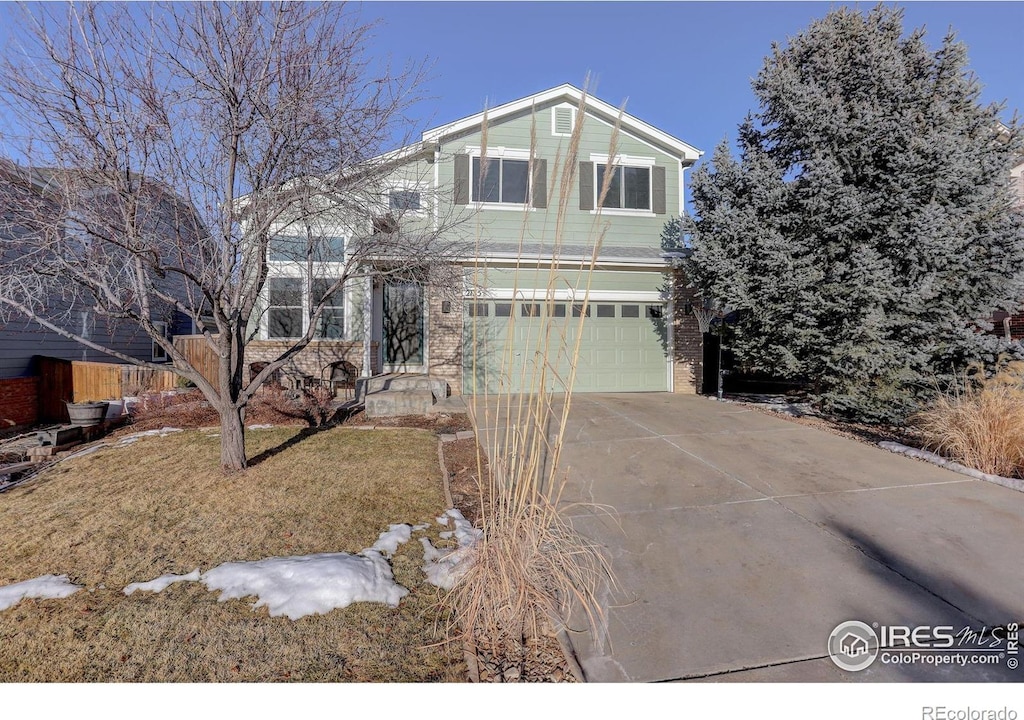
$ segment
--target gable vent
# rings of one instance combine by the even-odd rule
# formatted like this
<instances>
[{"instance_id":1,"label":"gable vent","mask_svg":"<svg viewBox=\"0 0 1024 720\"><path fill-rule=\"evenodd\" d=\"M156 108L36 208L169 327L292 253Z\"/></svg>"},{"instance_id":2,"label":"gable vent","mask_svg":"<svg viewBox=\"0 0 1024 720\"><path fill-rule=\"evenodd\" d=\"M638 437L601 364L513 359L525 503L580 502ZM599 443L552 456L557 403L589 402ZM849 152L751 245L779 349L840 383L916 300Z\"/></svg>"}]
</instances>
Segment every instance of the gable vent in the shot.
<instances>
[{"instance_id":1,"label":"gable vent","mask_svg":"<svg viewBox=\"0 0 1024 720\"><path fill-rule=\"evenodd\" d=\"M572 134L574 128L575 108L568 106L553 107L553 112L552 131L554 136L568 136Z\"/></svg>"}]
</instances>

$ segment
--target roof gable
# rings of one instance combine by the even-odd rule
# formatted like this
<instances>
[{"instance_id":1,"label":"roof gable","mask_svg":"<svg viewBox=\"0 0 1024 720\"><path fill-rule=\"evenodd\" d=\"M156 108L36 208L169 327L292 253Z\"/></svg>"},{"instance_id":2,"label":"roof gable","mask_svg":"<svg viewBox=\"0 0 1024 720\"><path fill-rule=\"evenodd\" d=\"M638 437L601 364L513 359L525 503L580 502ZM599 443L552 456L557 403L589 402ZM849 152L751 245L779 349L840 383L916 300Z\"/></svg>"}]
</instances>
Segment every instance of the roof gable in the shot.
<instances>
[{"instance_id":1,"label":"roof gable","mask_svg":"<svg viewBox=\"0 0 1024 720\"><path fill-rule=\"evenodd\" d=\"M480 113L428 130L422 136L423 142L437 142L449 136L483 125L485 114L489 121L495 121L540 105L562 101L567 101L577 106L583 98L587 111L613 124L620 118L619 109L569 84L565 84L504 104ZM702 151L627 113L621 112L621 124L626 131L660 147L679 158L684 165L691 165L702 155Z\"/></svg>"}]
</instances>

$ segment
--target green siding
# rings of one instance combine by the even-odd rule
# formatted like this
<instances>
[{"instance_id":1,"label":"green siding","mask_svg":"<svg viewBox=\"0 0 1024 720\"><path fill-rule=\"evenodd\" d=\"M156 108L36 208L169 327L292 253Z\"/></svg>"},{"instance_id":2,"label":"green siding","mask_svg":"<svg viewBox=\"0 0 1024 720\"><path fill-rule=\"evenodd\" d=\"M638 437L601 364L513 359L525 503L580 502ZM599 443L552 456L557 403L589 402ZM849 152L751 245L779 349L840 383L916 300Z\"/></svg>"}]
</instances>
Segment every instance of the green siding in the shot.
<instances>
[{"instance_id":1,"label":"green siding","mask_svg":"<svg viewBox=\"0 0 1024 720\"><path fill-rule=\"evenodd\" d=\"M657 247L661 230L668 219L679 214L679 159L620 131L617 152L626 155L655 158L657 165L665 168L665 186L666 214L644 217L603 214L598 216L587 210L580 210L579 178L575 177L570 185L562 242L567 245L588 245L599 228L607 224L608 230L603 242L607 246L640 247ZM551 107L544 107L536 111L536 156L547 160L547 185L550 209L527 212L484 208L469 221L472 234L479 234L482 241L517 242L522 236L529 240L542 240L553 236L559 194L562 190L564 161L571 138L551 135ZM454 200L454 156L464 152L467 146L480 147L482 135L478 130L444 142L439 163L439 191L443 215L445 206L450 208ZM487 147L529 150L531 142L531 114L526 114L503 119L488 128ZM578 160L589 162L591 153L609 154L613 128L587 112L583 121Z\"/></svg>"},{"instance_id":2,"label":"green siding","mask_svg":"<svg viewBox=\"0 0 1024 720\"><path fill-rule=\"evenodd\" d=\"M471 317L467 308L464 332L464 393L529 392L539 390L542 381L548 390L561 392L567 389L572 366L570 361L578 336L580 346L573 388L574 392L668 391L668 350L667 326L664 317L648 317L646 303L590 303L590 317L573 318L569 303L555 303L564 307L566 317L545 317L551 305L541 304L541 317L522 317L520 303L513 303L510 317L495 317L495 309L502 301L486 302L488 317ZM599 317L600 307L613 308L614 317ZM625 306L637 311L637 317L623 317Z\"/></svg>"},{"instance_id":3,"label":"green siding","mask_svg":"<svg viewBox=\"0 0 1024 720\"><path fill-rule=\"evenodd\" d=\"M552 277L549 268L521 268L517 271L513 269L488 267L467 270L467 288L477 284L482 288L527 290L534 289L546 289ZM662 292L665 288L667 277L664 273L653 271L615 271L595 270L590 277L590 291L641 292ZM554 274L553 289L571 288L581 292L586 289L588 270L560 269Z\"/></svg>"}]
</instances>

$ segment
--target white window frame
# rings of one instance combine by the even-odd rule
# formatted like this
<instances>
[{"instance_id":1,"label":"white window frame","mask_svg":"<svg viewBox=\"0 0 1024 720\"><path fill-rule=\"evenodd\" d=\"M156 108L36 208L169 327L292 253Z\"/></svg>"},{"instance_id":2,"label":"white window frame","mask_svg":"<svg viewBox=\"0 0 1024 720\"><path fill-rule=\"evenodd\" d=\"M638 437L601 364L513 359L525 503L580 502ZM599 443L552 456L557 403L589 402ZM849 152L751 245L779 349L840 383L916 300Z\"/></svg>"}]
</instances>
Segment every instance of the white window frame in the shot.
<instances>
[{"instance_id":1,"label":"white window frame","mask_svg":"<svg viewBox=\"0 0 1024 720\"><path fill-rule=\"evenodd\" d=\"M430 210L431 204L429 196L430 192L428 184L415 181L397 182L390 185L387 189L383 204L385 213L396 213L403 217L407 216L416 217L425 217ZM391 208L391 192L415 192L420 194L420 206L416 209L397 210Z\"/></svg>"},{"instance_id":2,"label":"white window frame","mask_svg":"<svg viewBox=\"0 0 1024 720\"><path fill-rule=\"evenodd\" d=\"M632 156L623 154L612 156L593 153L590 157L593 167L594 201L594 209L590 211L591 214L614 215L641 217L655 217L653 210L654 197L653 188L653 168L657 163L654 157ZM649 205L648 209L636 208L615 208L601 207L600 202L601 187L598 183L598 169L599 165L616 168L641 168L648 169L648 191Z\"/></svg>"},{"instance_id":3,"label":"white window frame","mask_svg":"<svg viewBox=\"0 0 1024 720\"><path fill-rule=\"evenodd\" d=\"M533 157L530 151L526 149L499 147L487 147L485 155L482 155L482 147L470 146L465 149L470 158L469 169L470 199L469 205L477 209L509 210L519 212L528 211L533 212L532 199L533 186L532 169L528 165L526 203L488 202L479 201L474 198L477 184L474 180L473 165L473 160L485 157L490 160L510 160L531 161Z\"/></svg>"},{"instance_id":4,"label":"white window frame","mask_svg":"<svg viewBox=\"0 0 1024 720\"><path fill-rule=\"evenodd\" d=\"M266 310L261 325L261 334L263 338L272 341L292 341L302 336L306 329L307 323L307 290L303 281L304 276L290 273L278 273L267 277L265 287ZM301 327L297 336L283 337L270 336L269 330L270 326L270 317L272 309L276 307L294 309L295 305L285 305L277 306L271 304L271 291L270 286L273 281L285 279L298 280L300 284L301 299L299 304Z\"/></svg>"},{"instance_id":5,"label":"white window frame","mask_svg":"<svg viewBox=\"0 0 1024 720\"><path fill-rule=\"evenodd\" d=\"M308 331L310 319L309 312L311 305L310 289L303 271L292 263L293 268L279 267L268 276L263 293L265 304L265 309L260 320L259 335L262 340L283 342L294 341L296 337L283 338L270 336L270 282L279 279L297 279L301 281L302 302L301 307L301 337ZM352 336L352 283L348 282L338 291L342 296L343 327L341 338L327 338L314 335L311 341L315 343L332 342L348 342ZM321 276L314 277L313 281L329 279L333 276L336 280L337 275L328 271ZM277 306L281 307L295 307L293 306Z\"/></svg>"}]
</instances>

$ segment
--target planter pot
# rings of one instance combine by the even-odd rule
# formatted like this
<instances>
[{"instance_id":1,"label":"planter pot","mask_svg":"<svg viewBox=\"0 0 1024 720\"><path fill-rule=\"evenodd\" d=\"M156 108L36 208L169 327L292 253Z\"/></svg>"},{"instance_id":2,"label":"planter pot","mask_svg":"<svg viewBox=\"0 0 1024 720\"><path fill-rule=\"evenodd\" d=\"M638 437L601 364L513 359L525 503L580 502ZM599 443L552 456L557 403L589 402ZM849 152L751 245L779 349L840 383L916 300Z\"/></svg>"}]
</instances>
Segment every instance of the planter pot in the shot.
<instances>
[{"instance_id":1,"label":"planter pot","mask_svg":"<svg viewBox=\"0 0 1024 720\"><path fill-rule=\"evenodd\" d=\"M92 403L66 403L71 424L75 426L84 427L100 424L104 420L109 403L105 402L94 402Z\"/></svg>"}]
</instances>

